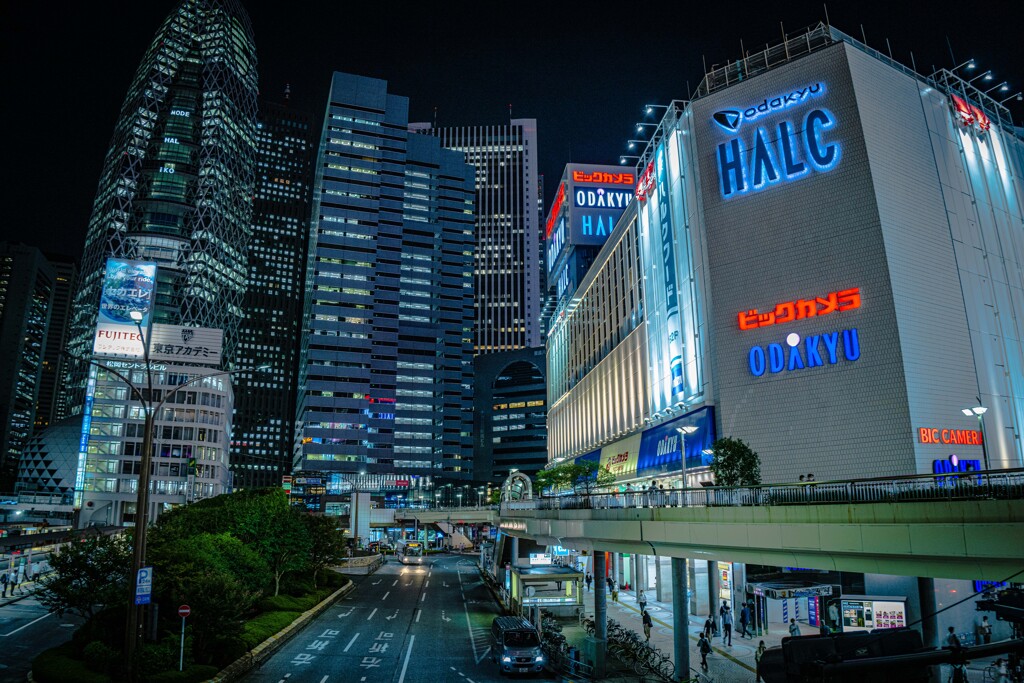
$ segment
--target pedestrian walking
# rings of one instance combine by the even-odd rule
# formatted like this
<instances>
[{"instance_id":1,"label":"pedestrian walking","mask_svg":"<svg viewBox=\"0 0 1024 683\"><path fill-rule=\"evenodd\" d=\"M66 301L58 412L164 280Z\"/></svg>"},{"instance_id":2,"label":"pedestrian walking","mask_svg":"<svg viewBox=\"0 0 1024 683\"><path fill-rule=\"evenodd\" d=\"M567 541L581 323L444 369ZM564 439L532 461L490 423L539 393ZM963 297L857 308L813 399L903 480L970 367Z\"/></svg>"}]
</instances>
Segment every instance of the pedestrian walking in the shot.
<instances>
[{"instance_id":1,"label":"pedestrian walking","mask_svg":"<svg viewBox=\"0 0 1024 683\"><path fill-rule=\"evenodd\" d=\"M2 588L2 592L0 592L0 597L6 597L8 589L8 582L9 580L7 572L2 572L0 575L0 588Z\"/></svg>"},{"instance_id":2,"label":"pedestrian walking","mask_svg":"<svg viewBox=\"0 0 1024 683\"><path fill-rule=\"evenodd\" d=\"M791 618L790 620L789 629L790 636L795 637L800 636L801 634L800 628L795 619Z\"/></svg>"},{"instance_id":3,"label":"pedestrian walking","mask_svg":"<svg viewBox=\"0 0 1024 683\"><path fill-rule=\"evenodd\" d=\"M756 682L761 683L762 679L761 672L761 663L764 653L767 650L765 642L761 640L755 653L755 664Z\"/></svg>"},{"instance_id":4,"label":"pedestrian walking","mask_svg":"<svg viewBox=\"0 0 1024 683\"><path fill-rule=\"evenodd\" d=\"M656 503L655 501L658 490L658 485L656 480L653 480L649 486L647 491L648 495L648 507L654 507Z\"/></svg>"},{"instance_id":5,"label":"pedestrian walking","mask_svg":"<svg viewBox=\"0 0 1024 683\"><path fill-rule=\"evenodd\" d=\"M741 610L739 622L740 632L740 637L746 637L752 639L753 635L748 632L748 625L750 622L750 609L748 604L744 604Z\"/></svg>"},{"instance_id":6,"label":"pedestrian walking","mask_svg":"<svg viewBox=\"0 0 1024 683\"><path fill-rule=\"evenodd\" d=\"M613 588L614 581L611 577L607 577L606 582L607 587L609 591L610 592Z\"/></svg>"},{"instance_id":7,"label":"pedestrian walking","mask_svg":"<svg viewBox=\"0 0 1024 683\"><path fill-rule=\"evenodd\" d=\"M646 612L647 599L643 589L640 589L637 596L637 602L640 608L641 612Z\"/></svg>"},{"instance_id":8,"label":"pedestrian walking","mask_svg":"<svg viewBox=\"0 0 1024 683\"><path fill-rule=\"evenodd\" d=\"M722 617L727 609L729 609L728 601L724 600L723 600L721 605L719 609L719 616Z\"/></svg>"},{"instance_id":9,"label":"pedestrian walking","mask_svg":"<svg viewBox=\"0 0 1024 683\"><path fill-rule=\"evenodd\" d=\"M731 611L727 606L724 611L722 619L723 627L723 641L729 646L731 646L733 619Z\"/></svg>"},{"instance_id":10,"label":"pedestrian walking","mask_svg":"<svg viewBox=\"0 0 1024 683\"><path fill-rule=\"evenodd\" d=\"M11 596L13 597L17 588L18 592L23 594L23 592L20 588L20 584L19 577L17 570L11 570L9 577L9 582L11 586Z\"/></svg>"},{"instance_id":11,"label":"pedestrian walking","mask_svg":"<svg viewBox=\"0 0 1024 683\"><path fill-rule=\"evenodd\" d=\"M592 574L588 572L585 577L585 579L587 591L590 591L592 582L593 582L593 578Z\"/></svg>"},{"instance_id":12,"label":"pedestrian walking","mask_svg":"<svg viewBox=\"0 0 1024 683\"><path fill-rule=\"evenodd\" d=\"M710 613L707 619L704 624L703 634L710 640L714 634L715 624L713 616Z\"/></svg>"},{"instance_id":13,"label":"pedestrian walking","mask_svg":"<svg viewBox=\"0 0 1024 683\"><path fill-rule=\"evenodd\" d=\"M643 610L642 614L642 618L643 628L645 636L646 641L649 642L652 628L653 624L649 612Z\"/></svg>"},{"instance_id":14,"label":"pedestrian walking","mask_svg":"<svg viewBox=\"0 0 1024 683\"><path fill-rule=\"evenodd\" d=\"M988 620L988 616L984 616L982 622L979 629L984 644L987 644L991 642L992 629L992 625Z\"/></svg>"},{"instance_id":15,"label":"pedestrian walking","mask_svg":"<svg viewBox=\"0 0 1024 683\"><path fill-rule=\"evenodd\" d=\"M612 598L613 602L618 602L619 592L617 584L613 582L611 590Z\"/></svg>"},{"instance_id":16,"label":"pedestrian walking","mask_svg":"<svg viewBox=\"0 0 1024 683\"><path fill-rule=\"evenodd\" d=\"M712 652L712 648L708 639L701 632L698 642L698 649L701 656L701 667L704 671L708 670L707 656Z\"/></svg>"}]
</instances>

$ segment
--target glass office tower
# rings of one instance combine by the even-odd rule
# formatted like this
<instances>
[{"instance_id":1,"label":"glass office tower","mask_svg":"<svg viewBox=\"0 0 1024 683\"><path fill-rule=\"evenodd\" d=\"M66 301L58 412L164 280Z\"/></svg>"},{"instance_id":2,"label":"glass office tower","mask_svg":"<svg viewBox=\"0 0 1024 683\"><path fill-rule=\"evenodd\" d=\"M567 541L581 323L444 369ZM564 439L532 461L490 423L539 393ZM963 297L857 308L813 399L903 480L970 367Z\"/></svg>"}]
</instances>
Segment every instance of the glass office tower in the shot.
<instances>
[{"instance_id":1,"label":"glass office tower","mask_svg":"<svg viewBox=\"0 0 1024 683\"><path fill-rule=\"evenodd\" d=\"M443 149L438 140L408 131L408 99L388 92L386 81L340 73L334 73L319 150L314 191L306 321L301 371L300 442L294 469L326 473L328 494L363 472L377 489L428 488L438 478L468 478L472 444L473 206L473 171L461 154Z\"/></svg>"}]
</instances>

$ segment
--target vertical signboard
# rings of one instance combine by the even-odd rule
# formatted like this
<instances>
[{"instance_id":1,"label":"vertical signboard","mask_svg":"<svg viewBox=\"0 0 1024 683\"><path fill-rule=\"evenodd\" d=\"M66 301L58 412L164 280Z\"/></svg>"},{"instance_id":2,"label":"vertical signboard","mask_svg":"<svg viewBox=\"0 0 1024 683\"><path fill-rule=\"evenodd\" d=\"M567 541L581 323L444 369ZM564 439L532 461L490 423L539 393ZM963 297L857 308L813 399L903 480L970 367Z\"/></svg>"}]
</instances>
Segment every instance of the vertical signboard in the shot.
<instances>
[{"instance_id":1,"label":"vertical signboard","mask_svg":"<svg viewBox=\"0 0 1024 683\"><path fill-rule=\"evenodd\" d=\"M83 409L83 416L75 477L74 504L75 509L80 509L82 504L88 447L97 374L97 367L90 364Z\"/></svg>"},{"instance_id":2,"label":"vertical signboard","mask_svg":"<svg viewBox=\"0 0 1024 683\"><path fill-rule=\"evenodd\" d=\"M155 288L157 267L155 263L116 259L110 258L107 262L94 339L93 354L100 356L111 356L140 358L145 356L138 325L146 330L150 323L152 302ZM132 318L132 314L140 314L141 318L138 322Z\"/></svg>"}]
</instances>

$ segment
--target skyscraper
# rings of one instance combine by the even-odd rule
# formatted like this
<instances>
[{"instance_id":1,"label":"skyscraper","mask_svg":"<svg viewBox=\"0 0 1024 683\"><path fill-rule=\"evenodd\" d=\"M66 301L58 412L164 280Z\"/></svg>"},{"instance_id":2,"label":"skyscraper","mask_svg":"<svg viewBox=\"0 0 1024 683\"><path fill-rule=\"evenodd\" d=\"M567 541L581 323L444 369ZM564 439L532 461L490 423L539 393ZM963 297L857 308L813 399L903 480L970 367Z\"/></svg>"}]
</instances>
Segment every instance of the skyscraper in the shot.
<instances>
[{"instance_id":1,"label":"skyscraper","mask_svg":"<svg viewBox=\"0 0 1024 683\"><path fill-rule=\"evenodd\" d=\"M89 355L107 257L157 262L159 270L153 319L155 323L188 324L224 330L227 360L230 364L243 309L253 190L257 96L256 54L249 18L238 0L182 0L159 28L134 77L123 104L104 163L87 232L73 314L69 350L78 359ZM80 412L86 373L82 363L75 363L66 374L72 412Z\"/></svg>"},{"instance_id":2,"label":"skyscraper","mask_svg":"<svg viewBox=\"0 0 1024 683\"><path fill-rule=\"evenodd\" d=\"M476 318L474 330L474 351L481 353L543 346L541 320L542 290L540 252L539 170L538 165L537 127L535 119L513 119L506 125L436 127L423 123L412 124L412 130L438 137L443 147L460 152L475 169L477 215L474 266L476 297Z\"/></svg>"},{"instance_id":3,"label":"skyscraper","mask_svg":"<svg viewBox=\"0 0 1024 683\"><path fill-rule=\"evenodd\" d=\"M253 199L257 100L256 52L248 16L238 0L181 0L159 28L128 89L104 163L87 232L68 346L77 363L70 363L63 382L71 414L84 413L75 487L76 506L83 505L79 524L133 524L136 518L135 502L143 443L144 410L120 377L139 387L152 383L151 401L167 406L158 411L154 433L150 520L164 507L219 494L229 488L228 448L233 402L232 384L216 366L233 367L246 285ZM105 368L87 367L109 258L156 265L150 316L154 327L146 338L151 363L102 359ZM193 352L210 350L201 339L219 339L223 333L224 354L212 353L206 362ZM140 347L123 351L142 355Z\"/></svg>"},{"instance_id":4,"label":"skyscraper","mask_svg":"<svg viewBox=\"0 0 1024 683\"><path fill-rule=\"evenodd\" d=\"M58 395L58 382L67 359L63 352L66 346L71 305L77 281L78 272L77 263L68 257L55 254L46 254L47 259L54 269L56 276L54 288L53 303L44 355L35 420L35 430L43 429L67 416L60 411L61 403L57 401Z\"/></svg>"},{"instance_id":5,"label":"skyscraper","mask_svg":"<svg viewBox=\"0 0 1024 683\"><path fill-rule=\"evenodd\" d=\"M309 236L312 175L312 124L309 116L287 105L262 102L257 129L257 173L249 257L248 285L243 307L246 314L236 354L238 367L254 368L269 364L273 370L263 373L240 372L236 376L236 395L231 454L235 488L280 485L282 475L291 472L297 391L298 353L303 320L304 280Z\"/></svg>"},{"instance_id":6,"label":"skyscraper","mask_svg":"<svg viewBox=\"0 0 1024 683\"><path fill-rule=\"evenodd\" d=\"M378 489L429 486L435 477L468 478L472 430L473 216L473 173L461 154L443 149L436 138L408 133L408 99L388 92L386 81L335 72L320 142L314 193L304 357L300 419L303 439L295 462L297 470L314 470L335 475L328 483L328 493L343 479L365 473Z\"/></svg>"},{"instance_id":7,"label":"skyscraper","mask_svg":"<svg viewBox=\"0 0 1024 683\"><path fill-rule=\"evenodd\" d=\"M56 279L56 272L37 248L22 244L0 243L0 491L12 492L22 451L32 431Z\"/></svg>"}]
</instances>

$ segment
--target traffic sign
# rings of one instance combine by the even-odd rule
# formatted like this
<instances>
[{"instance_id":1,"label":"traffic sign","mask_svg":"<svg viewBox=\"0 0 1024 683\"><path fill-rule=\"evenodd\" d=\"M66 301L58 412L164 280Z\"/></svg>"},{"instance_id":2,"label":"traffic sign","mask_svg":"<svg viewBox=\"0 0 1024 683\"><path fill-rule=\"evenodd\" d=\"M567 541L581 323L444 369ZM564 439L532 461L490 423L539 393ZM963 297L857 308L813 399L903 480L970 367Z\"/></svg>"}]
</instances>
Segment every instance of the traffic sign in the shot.
<instances>
[{"instance_id":1,"label":"traffic sign","mask_svg":"<svg viewBox=\"0 0 1024 683\"><path fill-rule=\"evenodd\" d=\"M190 615L190 607L187 605L181 605L178 609L178 615L184 619Z\"/></svg>"},{"instance_id":2,"label":"traffic sign","mask_svg":"<svg viewBox=\"0 0 1024 683\"><path fill-rule=\"evenodd\" d=\"M150 604L151 600L153 579L153 566L140 568L137 573L136 586L135 604L138 605Z\"/></svg>"}]
</instances>

